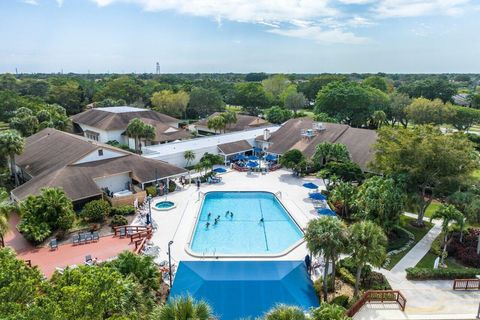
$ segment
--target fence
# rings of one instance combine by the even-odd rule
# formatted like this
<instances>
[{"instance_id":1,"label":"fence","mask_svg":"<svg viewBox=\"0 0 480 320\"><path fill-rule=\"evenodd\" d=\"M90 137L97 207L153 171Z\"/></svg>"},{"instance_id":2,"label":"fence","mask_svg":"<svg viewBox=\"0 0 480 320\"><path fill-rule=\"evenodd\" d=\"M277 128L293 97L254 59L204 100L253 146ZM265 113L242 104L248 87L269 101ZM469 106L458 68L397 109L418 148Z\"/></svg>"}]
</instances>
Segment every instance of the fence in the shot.
<instances>
[{"instance_id":1,"label":"fence","mask_svg":"<svg viewBox=\"0 0 480 320\"><path fill-rule=\"evenodd\" d=\"M453 290L480 290L480 279L455 279L453 285Z\"/></svg>"},{"instance_id":2,"label":"fence","mask_svg":"<svg viewBox=\"0 0 480 320\"><path fill-rule=\"evenodd\" d=\"M406 298L402 295L400 291L392 290L370 290L365 292L361 298L347 311L347 316L352 317L367 303L374 302L378 302L382 303L387 302L397 302L403 312L406 306Z\"/></svg>"}]
</instances>

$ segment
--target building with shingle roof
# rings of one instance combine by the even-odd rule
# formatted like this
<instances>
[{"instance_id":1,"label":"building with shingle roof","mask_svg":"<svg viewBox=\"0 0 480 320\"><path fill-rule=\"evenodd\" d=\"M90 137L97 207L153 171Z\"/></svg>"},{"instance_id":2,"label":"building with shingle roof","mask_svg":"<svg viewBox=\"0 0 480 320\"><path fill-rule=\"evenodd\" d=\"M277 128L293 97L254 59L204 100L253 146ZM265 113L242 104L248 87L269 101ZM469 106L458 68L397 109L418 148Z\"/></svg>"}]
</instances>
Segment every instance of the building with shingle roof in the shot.
<instances>
[{"instance_id":1,"label":"building with shingle roof","mask_svg":"<svg viewBox=\"0 0 480 320\"><path fill-rule=\"evenodd\" d=\"M235 132L248 130L271 126L269 122L259 117L241 114L237 114L237 119L236 123L227 125L224 132ZM208 129L208 119L212 117L218 116L222 113L218 112L215 112L207 118L199 120L191 125L201 134L203 133L211 134L216 132L212 129Z\"/></svg>"}]
</instances>

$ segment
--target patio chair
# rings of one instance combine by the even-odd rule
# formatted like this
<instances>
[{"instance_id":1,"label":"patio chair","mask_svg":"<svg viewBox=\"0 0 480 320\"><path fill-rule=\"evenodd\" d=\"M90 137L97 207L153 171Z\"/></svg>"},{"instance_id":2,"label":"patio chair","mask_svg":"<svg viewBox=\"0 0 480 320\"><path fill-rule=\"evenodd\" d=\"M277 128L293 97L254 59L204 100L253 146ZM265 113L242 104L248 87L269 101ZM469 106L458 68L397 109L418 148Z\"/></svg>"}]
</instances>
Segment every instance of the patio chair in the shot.
<instances>
[{"instance_id":1,"label":"patio chair","mask_svg":"<svg viewBox=\"0 0 480 320\"><path fill-rule=\"evenodd\" d=\"M53 239L51 240L49 245L51 250L54 250L58 249L58 244L57 239Z\"/></svg>"},{"instance_id":2,"label":"patio chair","mask_svg":"<svg viewBox=\"0 0 480 320\"><path fill-rule=\"evenodd\" d=\"M122 228L120 228L120 235L119 233L120 238L125 237L126 235L126 228L124 227Z\"/></svg>"},{"instance_id":3,"label":"patio chair","mask_svg":"<svg viewBox=\"0 0 480 320\"><path fill-rule=\"evenodd\" d=\"M75 245L79 244L79 235L73 235L72 240L73 245Z\"/></svg>"},{"instance_id":4,"label":"patio chair","mask_svg":"<svg viewBox=\"0 0 480 320\"><path fill-rule=\"evenodd\" d=\"M95 231L95 232L92 233L92 238L94 242L99 241L99 233Z\"/></svg>"},{"instance_id":5,"label":"patio chair","mask_svg":"<svg viewBox=\"0 0 480 320\"><path fill-rule=\"evenodd\" d=\"M92 257L91 255L87 255L86 257L85 255L85 264L88 265L92 265L93 263Z\"/></svg>"},{"instance_id":6,"label":"patio chair","mask_svg":"<svg viewBox=\"0 0 480 320\"><path fill-rule=\"evenodd\" d=\"M79 233L79 244L81 244L85 243L85 237L84 233Z\"/></svg>"},{"instance_id":7,"label":"patio chair","mask_svg":"<svg viewBox=\"0 0 480 320\"><path fill-rule=\"evenodd\" d=\"M90 242L93 241L93 238L91 233L90 232L86 232L88 233L85 233L85 240L86 242Z\"/></svg>"}]
</instances>

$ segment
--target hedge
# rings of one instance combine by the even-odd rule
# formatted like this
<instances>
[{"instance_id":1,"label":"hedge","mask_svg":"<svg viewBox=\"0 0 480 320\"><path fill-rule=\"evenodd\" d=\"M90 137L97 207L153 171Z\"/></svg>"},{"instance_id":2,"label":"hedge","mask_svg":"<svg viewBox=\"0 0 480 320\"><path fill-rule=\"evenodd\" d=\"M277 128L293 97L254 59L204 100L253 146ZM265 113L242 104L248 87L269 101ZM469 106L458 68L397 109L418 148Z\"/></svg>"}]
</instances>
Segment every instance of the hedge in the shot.
<instances>
[{"instance_id":1,"label":"hedge","mask_svg":"<svg viewBox=\"0 0 480 320\"><path fill-rule=\"evenodd\" d=\"M415 267L406 269L407 275L407 279L412 280L446 280L461 279L474 278L480 274L480 269L471 268L457 269L449 269L441 268L437 269L427 268L418 268Z\"/></svg>"}]
</instances>

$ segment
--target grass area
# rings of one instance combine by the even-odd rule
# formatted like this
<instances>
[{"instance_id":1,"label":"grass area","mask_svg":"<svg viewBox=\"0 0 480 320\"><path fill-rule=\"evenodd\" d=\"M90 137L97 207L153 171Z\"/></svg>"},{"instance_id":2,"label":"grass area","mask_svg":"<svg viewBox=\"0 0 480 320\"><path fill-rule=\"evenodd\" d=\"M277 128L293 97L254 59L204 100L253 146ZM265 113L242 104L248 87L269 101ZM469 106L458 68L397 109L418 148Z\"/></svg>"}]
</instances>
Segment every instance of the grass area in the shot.
<instances>
[{"instance_id":1,"label":"grass area","mask_svg":"<svg viewBox=\"0 0 480 320\"><path fill-rule=\"evenodd\" d=\"M240 112L244 109L241 106L227 105L226 104L225 109L226 111L239 112Z\"/></svg>"},{"instance_id":2,"label":"grass area","mask_svg":"<svg viewBox=\"0 0 480 320\"><path fill-rule=\"evenodd\" d=\"M433 214L433 213L437 211L441 205L441 203L435 200L427 207L427 209L425 213L425 217L426 217L430 218Z\"/></svg>"},{"instance_id":3,"label":"grass area","mask_svg":"<svg viewBox=\"0 0 480 320\"><path fill-rule=\"evenodd\" d=\"M435 260L438 256L431 252L427 252L427 254L419 261L415 267L424 268L433 268ZM455 260L451 258L447 258L445 262L446 262L447 268L454 269L462 269L466 267L464 267L456 262Z\"/></svg>"},{"instance_id":4,"label":"grass area","mask_svg":"<svg viewBox=\"0 0 480 320\"><path fill-rule=\"evenodd\" d=\"M402 215L400 218L400 226L413 234L415 239L414 241L408 249L396 254L392 255L389 263L386 267L386 269L391 270L410 250L412 248L424 237L433 226L434 225L426 220L424 228L418 228L411 225L411 223L417 219Z\"/></svg>"},{"instance_id":5,"label":"grass area","mask_svg":"<svg viewBox=\"0 0 480 320\"><path fill-rule=\"evenodd\" d=\"M313 119L314 115L314 112L311 110L306 109L302 109L298 111L303 113L308 117Z\"/></svg>"}]
</instances>

